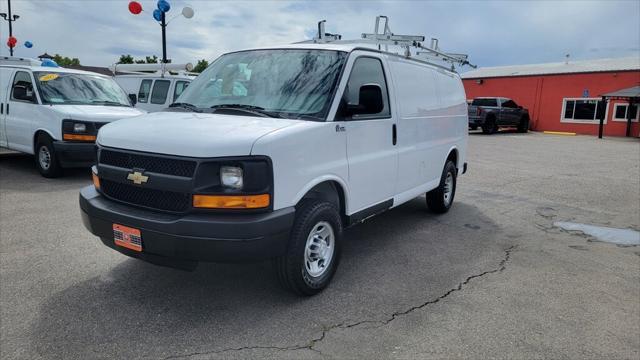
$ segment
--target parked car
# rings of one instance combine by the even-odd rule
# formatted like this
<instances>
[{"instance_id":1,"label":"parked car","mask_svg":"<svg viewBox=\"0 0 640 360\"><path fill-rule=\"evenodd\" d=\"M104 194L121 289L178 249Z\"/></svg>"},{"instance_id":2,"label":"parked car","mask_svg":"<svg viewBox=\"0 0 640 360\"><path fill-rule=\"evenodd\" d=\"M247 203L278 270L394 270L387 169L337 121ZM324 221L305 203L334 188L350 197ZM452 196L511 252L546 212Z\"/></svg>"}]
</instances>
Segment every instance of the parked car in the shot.
<instances>
[{"instance_id":1,"label":"parked car","mask_svg":"<svg viewBox=\"0 0 640 360\"><path fill-rule=\"evenodd\" d=\"M0 61L0 146L29 154L35 154L36 165L40 173L46 177L55 177L61 174L62 168L73 167L89 167L95 163L96 153L95 139L99 128L103 125L114 120L142 115L146 112L134 108L125 93L112 78L95 73L56 67L41 66L41 61L11 57L2 57Z\"/></svg>"},{"instance_id":2,"label":"parked car","mask_svg":"<svg viewBox=\"0 0 640 360\"><path fill-rule=\"evenodd\" d=\"M529 128L529 115L528 110L518 105L512 100L508 98L498 97L479 97L474 99L468 108L469 120L469 128L475 130L480 126L484 134L491 134L497 132L500 127L517 127L518 132L527 132Z\"/></svg>"},{"instance_id":3,"label":"parked car","mask_svg":"<svg viewBox=\"0 0 640 360\"><path fill-rule=\"evenodd\" d=\"M464 88L458 75L444 68L418 60L355 45L317 43L235 52L223 55L196 78L169 109L134 120L125 120L102 127L98 135L99 159L93 170L94 185L81 189L80 206L84 225L107 246L124 254L156 264L191 269L200 261L232 261L274 258L280 283L297 294L312 295L327 287L338 265L344 229L426 193L426 205L435 213L445 213L452 207L458 176L466 171L468 124Z\"/></svg>"}]
</instances>

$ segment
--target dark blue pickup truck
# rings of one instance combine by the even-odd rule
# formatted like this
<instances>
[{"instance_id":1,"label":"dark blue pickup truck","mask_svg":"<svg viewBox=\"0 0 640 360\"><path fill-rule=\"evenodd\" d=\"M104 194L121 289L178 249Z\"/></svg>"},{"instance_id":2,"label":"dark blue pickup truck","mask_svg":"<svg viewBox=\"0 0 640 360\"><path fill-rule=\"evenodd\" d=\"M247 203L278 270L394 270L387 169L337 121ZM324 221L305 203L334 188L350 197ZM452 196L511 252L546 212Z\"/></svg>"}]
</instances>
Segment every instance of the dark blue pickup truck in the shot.
<instances>
[{"instance_id":1,"label":"dark blue pickup truck","mask_svg":"<svg viewBox=\"0 0 640 360\"><path fill-rule=\"evenodd\" d=\"M508 98L498 97L480 97L474 99L468 107L469 128L475 130L479 127L482 129L483 133L490 134L497 132L500 127L517 127L518 132L527 132L529 128L529 115L528 110L518 105L512 100Z\"/></svg>"}]
</instances>

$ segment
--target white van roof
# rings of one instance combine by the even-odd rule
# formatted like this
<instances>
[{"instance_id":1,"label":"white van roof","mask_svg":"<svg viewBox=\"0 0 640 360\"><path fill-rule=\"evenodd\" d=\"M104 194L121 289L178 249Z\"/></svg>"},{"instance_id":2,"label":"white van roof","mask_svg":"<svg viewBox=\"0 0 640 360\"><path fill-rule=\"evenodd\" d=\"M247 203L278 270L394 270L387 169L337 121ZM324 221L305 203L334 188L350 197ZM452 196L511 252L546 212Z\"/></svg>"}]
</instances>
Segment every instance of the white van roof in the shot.
<instances>
[{"instance_id":1,"label":"white van roof","mask_svg":"<svg viewBox=\"0 0 640 360\"><path fill-rule=\"evenodd\" d=\"M13 65L4 65L0 64L0 68L16 68L33 71L37 71L55 73L72 73L77 74L96 75L104 77L108 77L98 73L72 69L60 67L53 67L33 66L17 64Z\"/></svg>"}]
</instances>

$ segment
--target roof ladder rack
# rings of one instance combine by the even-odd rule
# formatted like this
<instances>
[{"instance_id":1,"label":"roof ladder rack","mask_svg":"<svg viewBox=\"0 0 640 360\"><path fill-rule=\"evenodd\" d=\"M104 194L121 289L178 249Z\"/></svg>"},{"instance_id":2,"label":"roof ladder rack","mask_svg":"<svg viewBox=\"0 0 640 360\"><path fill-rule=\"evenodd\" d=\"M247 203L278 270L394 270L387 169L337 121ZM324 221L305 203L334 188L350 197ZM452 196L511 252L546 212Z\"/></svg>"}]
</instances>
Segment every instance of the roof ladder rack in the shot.
<instances>
[{"instance_id":1,"label":"roof ladder rack","mask_svg":"<svg viewBox=\"0 0 640 360\"><path fill-rule=\"evenodd\" d=\"M389 17L382 15L376 17L375 25L373 33L362 33L361 39L353 40L343 40L341 35L326 33L325 28L326 19L318 22L318 32L316 38L300 43L323 43L352 44L363 43L377 45L378 50L383 51L382 47L384 44L384 51L389 53L389 46L398 46L403 49L403 55L406 57L412 57L420 60L429 61L439 60L447 62L451 64L451 69L455 72L455 65L463 66L466 65L475 68L477 67L468 62L468 55L464 54L448 53L441 51L438 46L438 39L432 38L430 47L426 47L421 44L425 41L425 37L420 35L399 35L392 32L389 25ZM414 48L415 55L411 55Z\"/></svg>"}]
</instances>

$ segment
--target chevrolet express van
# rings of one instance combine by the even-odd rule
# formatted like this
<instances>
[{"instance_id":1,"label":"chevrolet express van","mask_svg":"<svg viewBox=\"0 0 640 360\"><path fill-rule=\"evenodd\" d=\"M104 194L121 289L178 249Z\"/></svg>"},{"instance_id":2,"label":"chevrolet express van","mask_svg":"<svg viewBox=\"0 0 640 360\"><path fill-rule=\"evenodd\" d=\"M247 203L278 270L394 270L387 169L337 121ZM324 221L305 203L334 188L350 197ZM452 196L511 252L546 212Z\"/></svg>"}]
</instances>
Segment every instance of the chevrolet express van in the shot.
<instances>
[{"instance_id":1,"label":"chevrolet express van","mask_svg":"<svg viewBox=\"0 0 640 360\"><path fill-rule=\"evenodd\" d=\"M95 141L98 130L101 126L114 120L142 115L144 111L133 108L125 92L109 77L90 72L41 65L38 60L4 57L0 59L0 146L22 152L35 155L36 165L40 173L46 177L55 177L61 175L62 168L73 167L89 167L95 163L96 150Z\"/></svg>"},{"instance_id":2,"label":"chevrolet express van","mask_svg":"<svg viewBox=\"0 0 640 360\"><path fill-rule=\"evenodd\" d=\"M132 100L135 100L135 107L150 112L160 111L166 108L176 100L189 85L195 77L184 75L173 75L167 74L163 76L155 74L127 74L114 76L114 80L121 86Z\"/></svg>"},{"instance_id":3,"label":"chevrolet express van","mask_svg":"<svg viewBox=\"0 0 640 360\"><path fill-rule=\"evenodd\" d=\"M84 225L107 246L124 254L156 264L191 269L199 262L274 259L280 283L302 296L316 294L328 285L338 266L344 229L426 193L426 205L435 213L444 213L452 207L458 178L466 169L468 115L465 94L460 77L446 67L356 44L311 43L233 52L221 56L190 84L169 109L134 119L126 119L101 127L98 136L98 163L93 169L94 184L80 191L80 207Z\"/></svg>"}]
</instances>

